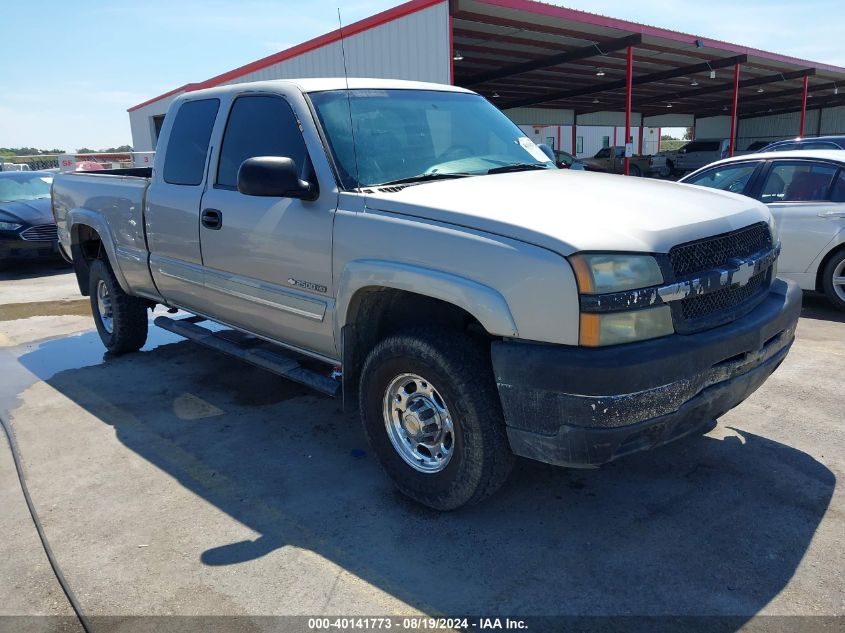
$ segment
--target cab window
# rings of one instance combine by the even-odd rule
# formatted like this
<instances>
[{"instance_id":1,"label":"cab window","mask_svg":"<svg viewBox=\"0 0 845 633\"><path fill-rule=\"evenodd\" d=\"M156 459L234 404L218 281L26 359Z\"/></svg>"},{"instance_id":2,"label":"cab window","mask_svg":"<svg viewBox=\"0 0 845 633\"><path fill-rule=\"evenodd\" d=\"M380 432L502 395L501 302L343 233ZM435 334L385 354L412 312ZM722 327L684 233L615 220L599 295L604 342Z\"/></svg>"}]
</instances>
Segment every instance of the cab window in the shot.
<instances>
[{"instance_id":1,"label":"cab window","mask_svg":"<svg viewBox=\"0 0 845 633\"><path fill-rule=\"evenodd\" d=\"M743 193L759 163L741 163L743 164L725 165L707 170L685 181L685 183L738 193Z\"/></svg>"},{"instance_id":2,"label":"cab window","mask_svg":"<svg viewBox=\"0 0 845 633\"><path fill-rule=\"evenodd\" d=\"M808 202L829 200L831 185L838 169L831 165L806 161L794 162L784 162L775 163L770 170L763 185L760 196L760 200L765 203L788 202Z\"/></svg>"},{"instance_id":3,"label":"cab window","mask_svg":"<svg viewBox=\"0 0 845 633\"><path fill-rule=\"evenodd\" d=\"M219 99L205 99L184 102L179 108L168 140L163 175L164 181L170 184L195 186L202 183L211 133L216 117L219 104Z\"/></svg>"}]
</instances>

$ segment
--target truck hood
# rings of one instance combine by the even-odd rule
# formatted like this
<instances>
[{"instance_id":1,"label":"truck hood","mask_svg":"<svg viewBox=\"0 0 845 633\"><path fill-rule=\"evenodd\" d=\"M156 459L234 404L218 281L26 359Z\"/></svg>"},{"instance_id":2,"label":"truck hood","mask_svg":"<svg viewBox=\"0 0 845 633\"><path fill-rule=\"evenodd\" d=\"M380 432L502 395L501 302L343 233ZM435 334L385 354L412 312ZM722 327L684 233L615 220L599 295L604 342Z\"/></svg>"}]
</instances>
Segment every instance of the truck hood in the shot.
<instances>
[{"instance_id":1,"label":"truck hood","mask_svg":"<svg viewBox=\"0 0 845 633\"><path fill-rule=\"evenodd\" d=\"M623 251L664 253L678 244L738 229L756 222L769 220L769 212L763 204L740 195L689 185L614 175L565 170L546 170L472 177L418 184L397 191L368 194L366 204L368 209L443 222L531 243L566 256L579 251Z\"/></svg>"}]
</instances>

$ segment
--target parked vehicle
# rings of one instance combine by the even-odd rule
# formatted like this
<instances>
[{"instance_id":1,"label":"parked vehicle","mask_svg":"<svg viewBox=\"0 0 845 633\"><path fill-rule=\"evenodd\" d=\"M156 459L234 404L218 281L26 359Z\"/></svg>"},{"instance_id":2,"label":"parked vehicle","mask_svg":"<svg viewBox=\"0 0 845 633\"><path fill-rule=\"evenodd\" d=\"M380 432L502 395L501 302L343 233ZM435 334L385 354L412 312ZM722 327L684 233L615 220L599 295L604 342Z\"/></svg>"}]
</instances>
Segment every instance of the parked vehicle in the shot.
<instances>
[{"instance_id":1,"label":"parked vehicle","mask_svg":"<svg viewBox=\"0 0 845 633\"><path fill-rule=\"evenodd\" d=\"M48 257L56 258L58 254L56 225L51 211L50 190L53 174L35 171L0 171L0 265L7 264L13 259Z\"/></svg>"},{"instance_id":2,"label":"parked vehicle","mask_svg":"<svg viewBox=\"0 0 845 633\"><path fill-rule=\"evenodd\" d=\"M515 454L562 466L593 467L701 430L761 385L789 352L802 298L797 285L775 278L776 243L766 205L738 196L668 183L560 170L503 114L480 95L455 86L370 79L330 79L305 79L236 84L182 94L174 99L165 118L153 168L57 175L52 190L62 248L72 256L81 292L90 296L95 325L106 348L115 354L139 350L147 336L147 309L158 303L198 315L186 321L158 316L156 324L332 394L341 388L346 406L358 405L373 452L401 492L433 508L450 509L485 498L505 481ZM237 343L197 324L207 319L274 343L272 350ZM325 372L297 363L300 354L325 363ZM328 375L340 366L340 383Z\"/></svg>"},{"instance_id":3,"label":"parked vehicle","mask_svg":"<svg viewBox=\"0 0 845 633\"><path fill-rule=\"evenodd\" d=\"M731 191L759 200L766 204L775 218L778 237L783 247L778 266L778 275L796 282L805 290L823 291L838 309L845 310L845 150L791 150L749 155L720 161L682 179L685 183Z\"/></svg>"},{"instance_id":4,"label":"parked vehicle","mask_svg":"<svg viewBox=\"0 0 845 633\"><path fill-rule=\"evenodd\" d=\"M758 150L760 152L781 151L802 150L830 150L845 149L845 136L820 136L818 137L800 138L778 141L767 144Z\"/></svg>"},{"instance_id":5,"label":"parked vehicle","mask_svg":"<svg viewBox=\"0 0 845 633\"><path fill-rule=\"evenodd\" d=\"M766 141L754 141L748 145L744 150L735 151L735 156L744 155L759 152L764 148L770 144Z\"/></svg>"},{"instance_id":6,"label":"parked vehicle","mask_svg":"<svg viewBox=\"0 0 845 633\"><path fill-rule=\"evenodd\" d=\"M29 164L22 163L0 162L0 172L10 172L31 171Z\"/></svg>"},{"instance_id":7,"label":"parked vehicle","mask_svg":"<svg viewBox=\"0 0 845 633\"><path fill-rule=\"evenodd\" d=\"M727 156L729 149L729 139L698 139L689 142L677 150L658 153L652 157L650 168L652 172L656 172L663 176L678 174L696 170L715 161Z\"/></svg>"},{"instance_id":8,"label":"parked vehicle","mask_svg":"<svg viewBox=\"0 0 845 633\"><path fill-rule=\"evenodd\" d=\"M620 174L624 174L624 161L625 147L623 146L601 148L592 158L582 160L586 170ZM630 158L629 174L633 176L641 176L648 171L650 159L645 156L636 155Z\"/></svg>"}]
</instances>

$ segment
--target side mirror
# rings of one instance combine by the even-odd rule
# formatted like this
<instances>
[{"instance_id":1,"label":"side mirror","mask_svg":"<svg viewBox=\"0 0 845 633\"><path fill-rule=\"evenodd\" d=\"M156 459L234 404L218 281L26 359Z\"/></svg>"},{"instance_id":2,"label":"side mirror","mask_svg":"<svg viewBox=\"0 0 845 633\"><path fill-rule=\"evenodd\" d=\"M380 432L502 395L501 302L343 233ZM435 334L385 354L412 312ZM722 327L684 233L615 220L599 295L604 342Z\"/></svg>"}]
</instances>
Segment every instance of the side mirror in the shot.
<instances>
[{"instance_id":1,"label":"side mirror","mask_svg":"<svg viewBox=\"0 0 845 633\"><path fill-rule=\"evenodd\" d=\"M555 157L554 152L548 144L542 143L538 144L538 148L547 156L550 161L555 162Z\"/></svg>"},{"instance_id":2,"label":"side mirror","mask_svg":"<svg viewBox=\"0 0 845 633\"><path fill-rule=\"evenodd\" d=\"M313 200L317 198L318 190L316 185L300 179L298 169L294 160L287 157L277 157L263 156L250 158L244 161L239 168L237 178L237 187L239 192L246 195L272 197L284 197L308 200Z\"/></svg>"}]
</instances>

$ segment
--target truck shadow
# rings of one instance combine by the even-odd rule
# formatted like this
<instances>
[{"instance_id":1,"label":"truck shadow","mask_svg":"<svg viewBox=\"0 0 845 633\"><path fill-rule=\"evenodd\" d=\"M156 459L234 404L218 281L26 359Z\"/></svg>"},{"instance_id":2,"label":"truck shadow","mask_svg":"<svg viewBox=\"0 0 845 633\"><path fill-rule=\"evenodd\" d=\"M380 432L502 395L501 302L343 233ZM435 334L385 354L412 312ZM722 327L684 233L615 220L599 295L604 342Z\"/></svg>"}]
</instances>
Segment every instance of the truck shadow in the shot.
<instances>
[{"instance_id":1,"label":"truck shadow","mask_svg":"<svg viewBox=\"0 0 845 633\"><path fill-rule=\"evenodd\" d=\"M340 413L338 401L321 398L296 385L187 342L164 344L150 351L56 371L55 355L69 353L67 339L58 339L22 356L20 362L113 429L122 443L243 524L260 533L258 539L218 545L195 555L204 565L230 565L253 560L288 544L309 549L419 610L444 614L525 615L740 615L739 623L759 612L791 579L831 501L836 479L828 468L799 450L741 430L728 431L728 438L696 437L592 471L563 470L527 461L519 462L506 488L483 504L445 515L417 506L394 491L369 452L356 417ZM90 333L71 343L94 351Z\"/></svg>"},{"instance_id":2,"label":"truck shadow","mask_svg":"<svg viewBox=\"0 0 845 633\"><path fill-rule=\"evenodd\" d=\"M803 300L801 316L805 318L835 322L845 323L845 311L836 309L824 294L806 291L803 294Z\"/></svg>"}]
</instances>

